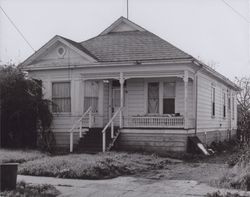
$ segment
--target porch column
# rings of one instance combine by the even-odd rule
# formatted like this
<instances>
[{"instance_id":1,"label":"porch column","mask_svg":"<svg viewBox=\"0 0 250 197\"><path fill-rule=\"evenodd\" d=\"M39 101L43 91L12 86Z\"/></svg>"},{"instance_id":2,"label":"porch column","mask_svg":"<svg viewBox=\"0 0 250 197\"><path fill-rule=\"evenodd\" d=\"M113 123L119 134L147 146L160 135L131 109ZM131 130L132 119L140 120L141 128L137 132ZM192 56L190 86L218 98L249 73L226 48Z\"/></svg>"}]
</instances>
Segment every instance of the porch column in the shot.
<instances>
[{"instance_id":1,"label":"porch column","mask_svg":"<svg viewBox=\"0 0 250 197\"><path fill-rule=\"evenodd\" d=\"M185 70L184 73L184 78L183 76L184 84L184 128L187 129L188 127L188 117L187 104L188 88L188 71Z\"/></svg>"},{"instance_id":2,"label":"porch column","mask_svg":"<svg viewBox=\"0 0 250 197\"><path fill-rule=\"evenodd\" d=\"M120 80L119 78L120 86L120 107L124 107L124 80L125 82L123 75L123 73L120 73ZM121 109L120 114L120 128L124 127L123 126L123 114Z\"/></svg>"}]
</instances>

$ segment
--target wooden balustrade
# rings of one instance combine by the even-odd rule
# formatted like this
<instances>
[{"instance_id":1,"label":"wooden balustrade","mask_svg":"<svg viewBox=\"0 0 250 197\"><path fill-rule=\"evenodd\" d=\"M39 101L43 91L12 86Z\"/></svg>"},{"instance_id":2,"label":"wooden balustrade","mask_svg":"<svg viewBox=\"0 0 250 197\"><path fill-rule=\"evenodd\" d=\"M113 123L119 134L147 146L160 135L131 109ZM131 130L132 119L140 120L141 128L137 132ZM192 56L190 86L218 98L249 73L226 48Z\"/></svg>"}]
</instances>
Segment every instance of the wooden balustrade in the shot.
<instances>
[{"instance_id":1,"label":"wooden balustrade","mask_svg":"<svg viewBox=\"0 0 250 197\"><path fill-rule=\"evenodd\" d=\"M126 127L145 128L183 128L184 126L184 117L174 117L156 116L135 116L133 117L129 117L125 119L125 125Z\"/></svg>"},{"instance_id":2,"label":"wooden balustrade","mask_svg":"<svg viewBox=\"0 0 250 197\"><path fill-rule=\"evenodd\" d=\"M77 120L69 131L70 135L70 152L73 152L73 141L75 129L76 131L78 128L79 133L79 137L82 137L82 132L83 126L88 125L85 127L87 127L91 128L93 124L92 112L92 108L90 106L87 111L82 115L80 119Z\"/></svg>"},{"instance_id":3,"label":"wooden balustrade","mask_svg":"<svg viewBox=\"0 0 250 197\"><path fill-rule=\"evenodd\" d=\"M111 137L113 140L114 136L114 121L117 116L120 115L120 122L122 118L121 117L121 113L123 109L123 107L120 107L115 113L113 116L106 125L102 131L102 149L104 153L106 150L106 132L108 127L110 126L111 128ZM121 121L120 124L121 126Z\"/></svg>"}]
</instances>

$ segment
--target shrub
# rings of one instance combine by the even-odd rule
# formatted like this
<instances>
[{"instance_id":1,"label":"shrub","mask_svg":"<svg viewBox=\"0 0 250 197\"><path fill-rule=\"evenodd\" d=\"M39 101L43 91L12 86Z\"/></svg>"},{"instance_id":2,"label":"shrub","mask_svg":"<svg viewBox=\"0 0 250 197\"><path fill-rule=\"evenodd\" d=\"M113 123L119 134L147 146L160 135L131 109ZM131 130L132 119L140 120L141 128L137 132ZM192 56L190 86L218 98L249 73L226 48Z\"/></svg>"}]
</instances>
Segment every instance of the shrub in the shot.
<instances>
[{"instance_id":1,"label":"shrub","mask_svg":"<svg viewBox=\"0 0 250 197\"><path fill-rule=\"evenodd\" d=\"M49 100L43 99L42 90L42 85L41 81L36 80L32 79L27 79L24 73L19 69L13 66L8 66L0 69L0 95L1 123L0 127L1 133L0 139L1 137L1 147L10 148L31 148L36 147L37 131L43 132L47 132L50 127L52 120L52 115L49 108L50 102Z\"/></svg>"}]
</instances>

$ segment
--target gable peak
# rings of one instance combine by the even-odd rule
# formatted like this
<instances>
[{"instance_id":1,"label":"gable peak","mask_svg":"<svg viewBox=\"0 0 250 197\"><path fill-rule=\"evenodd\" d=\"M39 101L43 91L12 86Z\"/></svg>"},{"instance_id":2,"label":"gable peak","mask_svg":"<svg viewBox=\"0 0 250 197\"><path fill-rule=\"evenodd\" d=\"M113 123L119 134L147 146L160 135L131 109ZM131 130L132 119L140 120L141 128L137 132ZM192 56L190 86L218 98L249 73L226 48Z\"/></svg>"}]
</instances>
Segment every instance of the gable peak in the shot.
<instances>
[{"instance_id":1,"label":"gable peak","mask_svg":"<svg viewBox=\"0 0 250 197\"><path fill-rule=\"evenodd\" d=\"M134 23L126 18L122 16L120 18L113 23L100 34L101 35L103 35L114 32L118 32L135 31L146 31L145 29Z\"/></svg>"}]
</instances>

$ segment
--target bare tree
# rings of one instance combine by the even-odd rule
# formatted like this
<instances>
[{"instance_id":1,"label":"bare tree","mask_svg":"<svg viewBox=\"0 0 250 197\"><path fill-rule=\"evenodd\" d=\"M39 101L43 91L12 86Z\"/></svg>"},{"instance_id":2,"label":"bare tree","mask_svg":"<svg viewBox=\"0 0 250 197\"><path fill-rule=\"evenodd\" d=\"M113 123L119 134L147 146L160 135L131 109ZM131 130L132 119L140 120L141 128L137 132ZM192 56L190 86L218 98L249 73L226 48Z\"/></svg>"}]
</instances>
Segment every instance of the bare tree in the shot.
<instances>
[{"instance_id":1,"label":"bare tree","mask_svg":"<svg viewBox=\"0 0 250 197\"><path fill-rule=\"evenodd\" d=\"M238 128L240 132L240 136L242 141L245 142L249 142L250 138L250 77L246 77L238 78L236 76L235 80L236 84L241 88L241 92L240 90L237 95L238 109Z\"/></svg>"}]
</instances>

